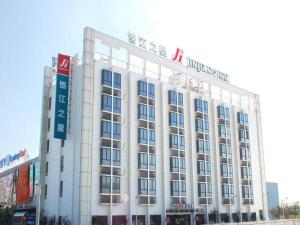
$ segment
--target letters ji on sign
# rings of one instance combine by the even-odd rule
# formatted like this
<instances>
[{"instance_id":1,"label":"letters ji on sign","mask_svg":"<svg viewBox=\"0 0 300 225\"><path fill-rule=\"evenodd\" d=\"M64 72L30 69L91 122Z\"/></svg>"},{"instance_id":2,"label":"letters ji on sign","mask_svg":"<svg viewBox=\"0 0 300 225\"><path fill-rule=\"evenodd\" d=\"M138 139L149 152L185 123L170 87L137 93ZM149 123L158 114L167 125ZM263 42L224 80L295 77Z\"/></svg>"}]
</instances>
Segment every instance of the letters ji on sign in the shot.
<instances>
[{"instance_id":1,"label":"letters ji on sign","mask_svg":"<svg viewBox=\"0 0 300 225\"><path fill-rule=\"evenodd\" d=\"M69 75L70 73L70 56L65 55L61 54L58 54L57 65L57 72L58 74Z\"/></svg>"}]
</instances>

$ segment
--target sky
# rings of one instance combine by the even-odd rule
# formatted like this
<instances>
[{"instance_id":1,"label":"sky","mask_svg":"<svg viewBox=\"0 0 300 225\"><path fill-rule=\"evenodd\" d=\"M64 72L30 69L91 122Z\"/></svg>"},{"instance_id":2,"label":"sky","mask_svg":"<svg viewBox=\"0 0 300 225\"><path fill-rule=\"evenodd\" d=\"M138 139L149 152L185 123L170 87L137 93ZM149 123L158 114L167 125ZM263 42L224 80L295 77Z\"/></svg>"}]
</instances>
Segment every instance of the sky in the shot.
<instances>
[{"instance_id":1,"label":"sky","mask_svg":"<svg viewBox=\"0 0 300 225\"><path fill-rule=\"evenodd\" d=\"M82 54L83 32L84 27L88 26L117 38L124 39L129 30L168 47L179 47L194 59L228 74L231 83L260 95L267 181L278 182L280 199L288 198L288 201L300 201L299 161L300 151L298 144L300 121L297 117L300 111L299 100L299 80L300 32L299 25L300 17L298 1L287 0L217 1L187 0L183 1L169 0L88 0L80 1L54 0L50 1L40 0L19 1L15 0L2 0L0 4L0 122L0 158L26 148L32 157L37 156L39 151L43 72L44 65L51 65L51 57L60 52L70 55Z\"/></svg>"}]
</instances>

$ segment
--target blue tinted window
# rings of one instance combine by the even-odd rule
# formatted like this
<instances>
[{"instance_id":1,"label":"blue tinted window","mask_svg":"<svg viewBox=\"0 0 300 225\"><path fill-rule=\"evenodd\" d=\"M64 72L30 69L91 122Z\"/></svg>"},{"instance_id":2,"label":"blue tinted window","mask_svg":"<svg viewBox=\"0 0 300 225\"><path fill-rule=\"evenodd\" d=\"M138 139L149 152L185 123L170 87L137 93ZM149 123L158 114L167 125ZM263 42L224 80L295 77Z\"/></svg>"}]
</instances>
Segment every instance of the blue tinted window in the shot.
<instances>
[{"instance_id":1,"label":"blue tinted window","mask_svg":"<svg viewBox=\"0 0 300 225\"><path fill-rule=\"evenodd\" d=\"M113 138L119 140L121 139L121 125L118 123L113 123Z\"/></svg>"},{"instance_id":2,"label":"blue tinted window","mask_svg":"<svg viewBox=\"0 0 300 225\"><path fill-rule=\"evenodd\" d=\"M179 185L180 185L179 181L171 181L171 196L179 196L180 195L179 190Z\"/></svg>"},{"instance_id":3,"label":"blue tinted window","mask_svg":"<svg viewBox=\"0 0 300 225\"><path fill-rule=\"evenodd\" d=\"M196 119L196 131L198 132L205 133L209 133L209 124L207 120L200 119Z\"/></svg>"},{"instance_id":4,"label":"blue tinted window","mask_svg":"<svg viewBox=\"0 0 300 225\"><path fill-rule=\"evenodd\" d=\"M155 131L153 130L149 130L149 144L151 145L155 145Z\"/></svg>"},{"instance_id":5,"label":"blue tinted window","mask_svg":"<svg viewBox=\"0 0 300 225\"><path fill-rule=\"evenodd\" d=\"M141 119L147 120L147 106L142 104L138 104L138 118Z\"/></svg>"},{"instance_id":6,"label":"blue tinted window","mask_svg":"<svg viewBox=\"0 0 300 225\"><path fill-rule=\"evenodd\" d=\"M138 156L138 168L141 169L148 169L148 155L145 153L139 153Z\"/></svg>"},{"instance_id":7,"label":"blue tinted window","mask_svg":"<svg viewBox=\"0 0 300 225\"><path fill-rule=\"evenodd\" d=\"M103 110L111 112L112 110L112 97L108 95L102 95L101 98L101 110Z\"/></svg>"},{"instance_id":8,"label":"blue tinted window","mask_svg":"<svg viewBox=\"0 0 300 225\"><path fill-rule=\"evenodd\" d=\"M116 149L113 149L113 165L116 166L120 166L120 159L121 161L120 157L121 158L120 154L120 150Z\"/></svg>"},{"instance_id":9,"label":"blue tinted window","mask_svg":"<svg viewBox=\"0 0 300 225\"><path fill-rule=\"evenodd\" d=\"M172 126L177 126L177 113L175 112L169 112L169 125Z\"/></svg>"},{"instance_id":10,"label":"blue tinted window","mask_svg":"<svg viewBox=\"0 0 300 225\"><path fill-rule=\"evenodd\" d=\"M107 70L104 70L103 68L102 73L102 85L112 86L112 72Z\"/></svg>"},{"instance_id":11,"label":"blue tinted window","mask_svg":"<svg viewBox=\"0 0 300 225\"><path fill-rule=\"evenodd\" d=\"M139 191L138 191L140 195L148 195L148 180L146 179L140 178L142 179L139 179L138 187Z\"/></svg>"},{"instance_id":12,"label":"blue tinted window","mask_svg":"<svg viewBox=\"0 0 300 225\"><path fill-rule=\"evenodd\" d=\"M183 106L183 94L182 93L178 93L178 104L179 106Z\"/></svg>"},{"instance_id":13,"label":"blue tinted window","mask_svg":"<svg viewBox=\"0 0 300 225\"><path fill-rule=\"evenodd\" d=\"M143 81L138 81L138 95L144 96L147 97L147 83Z\"/></svg>"},{"instance_id":14,"label":"blue tinted window","mask_svg":"<svg viewBox=\"0 0 300 225\"><path fill-rule=\"evenodd\" d=\"M150 179L148 180L149 184L149 194L151 195L155 195L156 193L156 179Z\"/></svg>"},{"instance_id":15,"label":"blue tinted window","mask_svg":"<svg viewBox=\"0 0 300 225\"><path fill-rule=\"evenodd\" d=\"M107 121L101 121L101 137L111 138L111 123Z\"/></svg>"},{"instance_id":16,"label":"blue tinted window","mask_svg":"<svg viewBox=\"0 0 300 225\"><path fill-rule=\"evenodd\" d=\"M178 149L178 136L175 134L170 134L170 148Z\"/></svg>"},{"instance_id":17,"label":"blue tinted window","mask_svg":"<svg viewBox=\"0 0 300 225\"><path fill-rule=\"evenodd\" d=\"M109 176L100 176L100 193L111 193L111 180Z\"/></svg>"},{"instance_id":18,"label":"blue tinted window","mask_svg":"<svg viewBox=\"0 0 300 225\"><path fill-rule=\"evenodd\" d=\"M114 108L113 109L114 113L121 113L121 99L119 98L114 97Z\"/></svg>"},{"instance_id":19,"label":"blue tinted window","mask_svg":"<svg viewBox=\"0 0 300 225\"><path fill-rule=\"evenodd\" d=\"M145 144L147 144L148 137L147 130L143 128L139 128L138 131L138 143Z\"/></svg>"},{"instance_id":20,"label":"blue tinted window","mask_svg":"<svg viewBox=\"0 0 300 225\"><path fill-rule=\"evenodd\" d=\"M179 172L179 158L171 157L170 162L171 160L170 164L171 168L170 167L171 172Z\"/></svg>"},{"instance_id":21,"label":"blue tinted window","mask_svg":"<svg viewBox=\"0 0 300 225\"><path fill-rule=\"evenodd\" d=\"M169 94L169 104L177 105L177 93L174 91L170 91L168 92Z\"/></svg>"},{"instance_id":22,"label":"blue tinted window","mask_svg":"<svg viewBox=\"0 0 300 225\"><path fill-rule=\"evenodd\" d=\"M154 154L149 154L149 169L151 170L155 170L156 168L156 158Z\"/></svg>"},{"instance_id":23,"label":"blue tinted window","mask_svg":"<svg viewBox=\"0 0 300 225\"><path fill-rule=\"evenodd\" d=\"M207 114L208 114L208 102L207 101L203 101L203 112Z\"/></svg>"},{"instance_id":24,"label":"blue tinted window","mask_svg":"<svg viewBox=\"0 0 300 225\"><path fill-rule=\"evenodd\" d=\"M114 73L114 88L121 89L121 74L117 73Z\"/></svg>"},{"instance_id":25,"label":"blue tinted window","mask_svg":"<svg viewBox=\"0 0 300 225\"><path fill-rule=\"evenodd\" d=\"M184 136L180 135L179 136L179 148L180 150L184 150L185 148L185 141Z\"/></svg>"},{"instance_id":26,"label":"blue tinted window","mask_svg":"<svg viewBox=\"0 0 300 225\"><path fill-rule=\"evenodd\" d=\"M185 159L183 158L179 158L180 166L180 172L185 173L186 171L186 166Z\"/></svg>"},{"instance_id":27,"label":"blue tinted window","mask_svg":"<svg viewBox=\"0 0 300 225\"><path fill-rule=\"evenodd\" d=\"M182 196L186 196L186 182L185 181L181 181L181 194Z\"/></svg>"},{"instance_id":28,"label":"blue tinted window","mask_svg":"<svg viewBox=\"0 0 300 225\"><path fill-rule=\"evenodd\" d=\"M111 161L111 153L109 148L101 148L100 155L100 165L110 165Z\"/></svg>"},{"instance_id":29,"label":"blue tinted window","mask_svg":"<svg viewBox=\"0 0 300 225\"><path fill-rule=\"evenodd\" d=\"M201 139L198 139L196 143L197 151L198 153L202 153L209 154L210 152L210 146L209 141L205 141Z\"/></svg>"},{"instance_id":30,"label":"blue tinted window","mask_svg":"<svg viewBox=\"0 0 300 225\"><path fill-rule=\"evenodd\" d=\"M154 84L150 84L149 82L148 87L148 97L154 99L155 97L155 89Z\"/></svg>"},{"instance_id":31,"label":"blue tinted window","mask_svg":"<svg viewBox=\"0 0 300 225\"><path fill-rule=\"evenodd\" d=\"M148 107L149 115L149 120L151 121L155 121L155 108L150 106Z\"/></svg>"},{"instance_id":32,"label":"blue tinted window","mask_svg":"<svg viewBox=\"0 0 300 225\"><path fill-rule=\"evenodd\" d=\"M178 114L179 122L179 126L180 128L184 128L184 115L180 113Z\"/></svg>"}]
</instances>

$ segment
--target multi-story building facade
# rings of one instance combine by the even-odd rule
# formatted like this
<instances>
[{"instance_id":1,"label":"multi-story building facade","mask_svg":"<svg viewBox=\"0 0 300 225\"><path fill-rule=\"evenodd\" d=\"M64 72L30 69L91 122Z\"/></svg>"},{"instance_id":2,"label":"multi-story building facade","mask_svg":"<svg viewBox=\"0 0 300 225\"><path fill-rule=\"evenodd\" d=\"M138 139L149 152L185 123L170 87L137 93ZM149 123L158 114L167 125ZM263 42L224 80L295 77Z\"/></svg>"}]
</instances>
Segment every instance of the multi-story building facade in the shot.
<instances>
[{"instance_id":1,"label":"multi-story building facade","mask_svg":"<svg viewBox=\"0 0 300 225\"><path fill-rule=\"evenodd\" d=\"M53 132L62 131L56 122L54 102L62 100L57 96L58 83L56 67L45 67L44 78L40 157L41 171L41 207L47 216L56 216L61 222L63 217L68 217L74 225L107 224L198 224L219 222L261 220L268 217L259 100L258 95L232 85L227 82L227 76L209 68L201 64L203 73L196 71L192 67L200 69L200 65L194 62L188 67L183 64L182 56L176 54L171 61L165 53L165 49L159 46L159 53L151 52L144 49L145 40L130 35L131 44L118 40L87 27L84 32L84 46L82 59L77 55L72 58L71 72L69 76L69 83L66 138L58 139L53 137ZM135 45L138 39L140 48ZM152 48L157 46L151 42Z\"/></svg>"}]
</instances>

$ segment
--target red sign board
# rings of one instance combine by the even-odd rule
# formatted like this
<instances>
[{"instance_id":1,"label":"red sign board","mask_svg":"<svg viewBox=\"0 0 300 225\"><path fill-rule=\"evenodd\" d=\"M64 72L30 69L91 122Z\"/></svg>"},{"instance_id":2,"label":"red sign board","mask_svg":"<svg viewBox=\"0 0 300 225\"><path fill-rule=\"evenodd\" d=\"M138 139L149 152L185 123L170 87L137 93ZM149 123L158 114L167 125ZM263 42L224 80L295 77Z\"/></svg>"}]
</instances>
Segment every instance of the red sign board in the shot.
<instances>
[{"instance_id":1,"label":"red sign board","mask_svg":"<svg viewBox=\"0 0 300 225\"><path fill-rule=\"evenodd\" d=\"M67 75L67 76L70 75L70 56L59 54L58 53L57 64L57 72L58 74Z\"/></svg>"}]
</instances>

